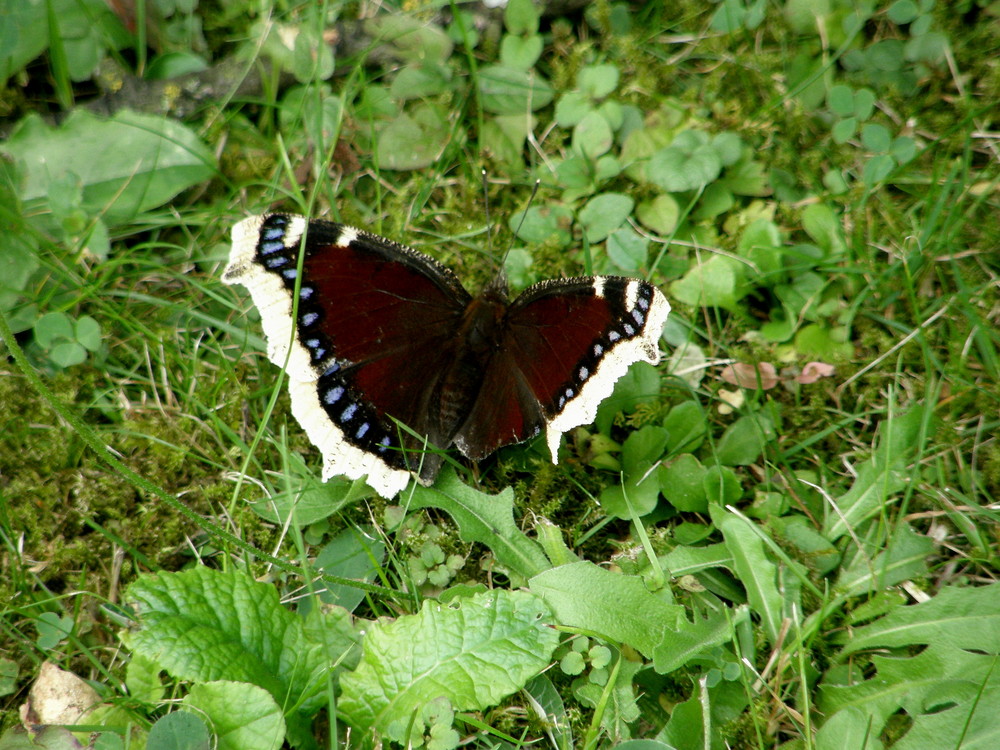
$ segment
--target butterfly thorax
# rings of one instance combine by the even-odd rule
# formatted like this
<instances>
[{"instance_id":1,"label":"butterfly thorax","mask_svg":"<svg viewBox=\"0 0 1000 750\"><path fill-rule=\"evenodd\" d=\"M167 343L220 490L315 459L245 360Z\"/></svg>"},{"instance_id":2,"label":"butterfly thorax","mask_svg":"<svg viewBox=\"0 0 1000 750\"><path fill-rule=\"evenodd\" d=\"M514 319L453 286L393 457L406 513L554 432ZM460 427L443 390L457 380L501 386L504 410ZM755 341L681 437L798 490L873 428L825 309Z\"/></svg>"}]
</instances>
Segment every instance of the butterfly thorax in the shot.
<instances>
[{"instance_id":1,"label":"butterfly thorax","mask_svg":"<svg viewBox=\"0 0 1000 750\"><path fill-rule=\"evenodd\" d=\"M493 355L499 348L507 305L505 297L493 290L488 289L470 301L465 310L455 338L456 343L455 357L440 381L440 394L438 419L442 435L453 436L466 418L472 405L477 399L485 371Z\"/></svg>"}]
</instances>

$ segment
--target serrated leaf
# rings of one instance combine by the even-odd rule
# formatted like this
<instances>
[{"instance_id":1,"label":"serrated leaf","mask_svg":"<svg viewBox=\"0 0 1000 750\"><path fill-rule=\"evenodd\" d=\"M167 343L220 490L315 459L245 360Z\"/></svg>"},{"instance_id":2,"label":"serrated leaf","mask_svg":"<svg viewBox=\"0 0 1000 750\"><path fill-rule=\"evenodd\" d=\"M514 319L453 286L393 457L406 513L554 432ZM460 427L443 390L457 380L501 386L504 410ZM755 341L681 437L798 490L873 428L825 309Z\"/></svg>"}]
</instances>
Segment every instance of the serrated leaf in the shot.
<instances>
[{"instance_id":1,"label":"serrated leaf","mask_svg":"<svg viewBox=\"0 0 1000 750\"><path fill-rule=\"evenodd\" d=\"M735 626L749 618L749 610L746 605L742 605L731 611L708 612L703 619L696 615L693 623L685 620L655 650L653 659L655 670L662 674L672 672L682 667L695 657L732 640Z\"/></svg>"},{"instance_id":2,"label":"serrated leaf","mask_svg":"<svg viewBox=\"0 0 1000 750\"><path fill-rule=\"evenodd\" d=\"M208 718L212 725L218 750L276 750L281 747L285 737L285 725L281 709L269 693L257 685L228 681L213 681L193 685L182 703Z\"/></svg>"},{"instance_id":3,"label":"serrated leaf","mask_svg":"<svg viewBox=\"0 0 1000 750\"><path fill-rule=\"evenodd\" d=\"M58 128L49 127L35 116L26 117L0 150L22 161L25 182L21 200L46 199L50 184L72 173L83 186L83 208L91 215L101 214L108 227L118 225L165 203L188 187L211 178L216 172L213 154L191 130L175 120L123 110L108 119L101 119L82 109L75 109Z\"/></svg>"},{"instance_id":4,"label":"serrated leaf","mask_svg":"<svg viewBox=\"0 0 1000 750\"><path fill-rule=\"evenodd\" d=\"M452 470L442 471L433 487L416 486L409 503L410 508L434 507L448 512L458 526L461 539L468 542L479 542L491 549L499 562L510 570L527 579L549 567L548 561L538 544L526 536L515 524L513 514L513 489L509 487L497 495L490 495L463 484Z\"/></svg>"},{"instance_id":5,"label":"serrated leaf","mask_svg":"<svg viewBox=\"0 0 1000 750\"><path fill-rule=\"evenodd\" d=\"M679 605L670 604L650 592L641 578L608 571L588 561L580 561L548 570L531 579L529 588L542 597L555 613L559 624L593 632L612 642L628 644L650 659L659 644L685 621L684 608Z\"/></svg>"},{"instance_id":6,"label":"serrated leaf","mask_svg":"<svg viewBox=\"0 0 1000 750\"><path fill-rule=\"evenodd\" d=\"M908 459L915 451L923 416L918 409L913 409L905 414L886 419L883 424L878 448L869 460L857 467L855 481L850 490L835 500L839 511L829 514L824 524L823 533L830 541L835 541L865 519L882 510L886 504L894 500L893 496L904 488L908 479L907 467Z\"/></svg>"},{"instance_id":7,"label":"serrated leaf","mask_svg":"<svg viewBox=\"0 0 1000 750\"><path fill-rule=\"evenodd\" d=\"M993 749L998 743L998 726L995 717L1000 707L1000 672L996 668L996 655L973 653L938 643L909 659L874 655L871 662L878 672L869 679L850 685L826 684L821 687L819 706L826 714L835 717L846 711L856 711L862 713L871 734L878 736L890 716L905 710L912 724L908 732L893 744L893 749L921 750L932 747L953 747L955 738L963 735L962 748Z\"/></svg>"},{"instance_id":8,"label":"serrated leaf","mask_svg":"<svg viewBox=\"0 0 1000 750\"><path fill-rule=\"evenodd\" d=\"M850 640L843 649L844 655L872 647L895 647L922 644L946 645L957 648L974 649L991 653L1000 653L1000 584L994 583L986 586L972 588L951 586L942 589L934 598L916 605L896 609L879 621L854 630Z\"/></svg>"},{"instance_id":9,"label":"serrated leaf","mask_svg":"<svg viewBox=\"0 0 1000 750\"><path fill-rule=\"evenodd\" d=\"M878 591L905 581L927 575L927 560L936 546L931 538L917 533L907 524L903 523L894 532L885 547L872 557L872 550L854 550L855 554L844 562L837 579L837 589L849 596L860 596Z\"/></svg>"},{"instance_id":10,"label":"serrated leaf","mask_svg":"<svg viewBox=\"0 0 1000 750\"><path fill-rule=\"evenodd\" d=\"M302 619L282 606L275 587L255 581L241 571L220 571L197 567L185 571L142 576L128 588L127 599L136 609L139 628L123 636L133 650L158 664L176 678L202 682L225 680L250 683L265 688L280 705L293 706L308 698L322 686L328 661L322 645L305 636Z\"/></svg>"},{"instance_id":11,"label":"serrated leaf","mask_svg":"<svg viewBox=\"0 0 1000 750\"><path fill-rule=\"evenodd\" d=\"M529 593L496 590L444 604L427 600L418 614L374 623L365 635L363 659L357 669L341 678L342 695L337 707L353 726L363 731L373 729L401 743L406 740L405 728L414 712L430 701L445 697L456 711L484 710L521 688L546 667L558 641L558 634L549 625L551 614L541 599Z\"/></svg>"}]
</instances>

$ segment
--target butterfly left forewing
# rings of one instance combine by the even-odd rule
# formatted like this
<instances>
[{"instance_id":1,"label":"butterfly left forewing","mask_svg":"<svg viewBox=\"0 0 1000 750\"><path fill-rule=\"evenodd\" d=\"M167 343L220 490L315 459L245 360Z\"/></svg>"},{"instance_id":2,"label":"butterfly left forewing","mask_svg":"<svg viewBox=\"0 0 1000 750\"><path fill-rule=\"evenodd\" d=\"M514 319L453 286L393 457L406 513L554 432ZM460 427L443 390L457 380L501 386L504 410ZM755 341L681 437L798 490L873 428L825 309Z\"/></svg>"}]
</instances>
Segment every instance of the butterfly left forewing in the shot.
<instances>
[{"instance_id":1,"label":"butterfly left forewing","mask_svg":"<svg viewBox=\"0 0 1000 750\"><path fill-rule=\"evenodd\" d=\"M470 297L452 272L429 257L373 234L336 224L277 213L243 220L233 229L233 248L222 280L247 287L261 315L271 361L287 367L293 413L324 457L323 479L340 473L354 479L367 475L369 484L387 498L402 489L419 460L404 456L404 449L416 450L423 442L398 429L395 418L434 440L442 438L426 420L426 394L433 392L438 374L449 359L457 325ZM433 478L436 458L425 464L424 479Z\"/></svg>"}]
</instances>

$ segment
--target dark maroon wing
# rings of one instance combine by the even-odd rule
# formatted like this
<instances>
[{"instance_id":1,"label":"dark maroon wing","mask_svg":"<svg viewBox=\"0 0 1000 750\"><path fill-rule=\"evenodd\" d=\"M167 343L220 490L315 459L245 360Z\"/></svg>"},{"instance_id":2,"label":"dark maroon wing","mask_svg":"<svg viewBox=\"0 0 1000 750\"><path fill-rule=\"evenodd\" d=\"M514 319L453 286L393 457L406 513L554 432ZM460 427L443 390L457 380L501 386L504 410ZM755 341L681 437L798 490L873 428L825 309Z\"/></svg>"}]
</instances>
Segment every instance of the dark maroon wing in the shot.
<instances>
[{"instance_id":1,"label":"dark maroon wing","mask_svg":"<svg viewBox=\"0 0 1000 750\"><path fill-rule=\"evenodd\" d=\"M499 346L483 373L483 387L455 441L464 454L478 460L504 445L526 440L545 428L552 457L556 461L560 436L571 428L592 422L601 401L611 394L615 383L633 363L640 360L655 364L659 361L658 342L670 307L657 287L639 280L617 277L592 277L543 282L527 289L508 309Z\"/></svg>"},{"instance_id":2,"label":"dark maroon wing","mask_svg":"<svg viewBox=\"0 0 1000 750\"><path fill-rule=\"evenodd\" d=\"M293 412L324 455L324 479L336 473L355 478L367 474L373 487L386 497L405 486L406 472L422 460L421 476L432 478L441 460L437 457L408 456L401 448L418 449L424 442L399 431L393 417L436 444L446 440L429 421L440 375L454 356L457 330L470 297L452 272L426 255L383 238L342 225L277 214L244 220L234 230L233 250L223 280L248 286L262 319L272 361L283 366L287 361ZM297 265L300 245L305 249L300 276ZM291 315L296 292L299 298L294 320Z\"/></svg>"}]
</instances>

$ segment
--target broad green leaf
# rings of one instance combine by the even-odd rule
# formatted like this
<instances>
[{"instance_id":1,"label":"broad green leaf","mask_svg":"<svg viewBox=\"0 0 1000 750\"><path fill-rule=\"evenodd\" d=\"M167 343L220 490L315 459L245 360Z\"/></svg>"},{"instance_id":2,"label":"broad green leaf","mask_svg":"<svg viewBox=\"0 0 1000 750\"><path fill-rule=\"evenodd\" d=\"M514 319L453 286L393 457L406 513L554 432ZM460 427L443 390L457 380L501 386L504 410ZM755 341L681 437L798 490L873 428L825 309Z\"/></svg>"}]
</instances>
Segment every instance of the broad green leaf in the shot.
<instances>
[{"instance_id":1,"label":"broad green leaf","mask_svg":"<svg viewBox=\"0 0 1000 750\"><path fill-rule=\"evenodd\" d=\"M786 516L780 515L787 509L788 501L784 495L770 493L778 507L774 512L768 512L770 503L755 504L755 510L760 509L761 513L758 517L767 520L768 525L778 534L802 552L796 558L820 575L825 575L836 569L841 560L841 555L831 542L816 529L812 521L804 516L796 514ZM866 572L870 572L872 567L869 563L866 567Z\"/></svg>"},{"instance_id":2,"label":"broad green leaf","mask_svg":"<svg viewBox=\"0 0 1000 750\"><path fill-rule=\"evenodd\" d=\"M743 466L753 464L761 455L766 445L777 437L770 420L762 414L741 417L728 427L717 444L716 457L719 462L726 466Z\"/></svg>"},{"instance_id":3,"label":"broad green leaf","mask_svg":"<svg viewBox=\"0 0 1000 750\"><path fill-rule=\"evenodd\" d=\"M539 26L539 12L532 0L511 0L506 5L504 13L504 21L507 31L511 34L520 35L533 34L537 33Z\"/></svg>"},{"instance_id":4,"label":"broad green leaf","mask_svg":"<svg viewBox=\"0 0 1000 750\"><path fill-rule=\"evenodd\" d=\"M782 270L782 256L780 231L775 223L771 219L760 217L753 221L743 230L738 243L738 251L740 256L745 257L767 285L770 286L777 282L777 276Z\"/></svg>"},{"instance_id":5,"label":"broad green leaf","mask_svg":"<svg viewBox=\"0 0 1000 750\"><path fill-rule=\"evenodd\" d=\"M715 306L730 310L735 307L737 300L737 284L742 281L742 264L727 257L719 255L712 255L708 259L696 264L679 280L670 285L671 294L681 302L693 306Z\"/></svg>"},{"instance_id":6,"label":"broad green leaf","mask_svg":"<svg viewBox=\"0 0 1000 750\"><path fill-rule=\"evenodd\" d=\"M850 86L839 84L831 87L827 94L827 105L834 114L842 118L851 117L854 113L854 93Z\"/></svg>"},{"instance_id":7,"label":"broad green leaf","mask_svg":"<svg viewBox=\"0 0 1000 750\"><path fill-rule=\"evenodd\" d=\"M453 470L442 471L433 487L416 486L409 503L410 508L434 507L448 512L459 528L460 538L468 542L480 542L493 551L498 562L513 572L525 578L529 578L549 567L549 563L537 542L530 539L515 524L513 516L513 489L509 487L497 495L488 495L462 483Z\"/></svg>"},{"instance_id":8,"label":"broad green leaf","mask_svg":"<svg viewBox=\"0 0 1000 750\"><path fill-rule=\"evenodd\" d=\"M543 50L543 40L541 36L533 34L525 37L510 35L504 36L501 43L500 60L505 67L526 71L530 70L540 57Z\"/></svg>"},{"instance_id":9,"label":"broad green leaf","mask_svg":"<svg viewBox=\"0 0 1000 750\"><path fill-rule=\"evenodd\" d=\"M699 679L690 698L672 707L669 720L657 736L657 740L670 743L680 750L720 750L727 746L721 735L720 729L736 719L746 705L745 690L739 683L724 681L712 688L705 690L705 683Z\"/></svg>"},{"instance_id":10,"label":"broad green leaf","mask_svg":"<svg viewBox=\"0 0 1000 750\"><path fill-rule=\"evenodd\" d=\"M662 149L651 156L646 167L646 174L650 182L667 192L681 192L695 190L702 188L717 179L721 172L722 164L717 153L711 145L705 144L694 148L690 151L675 145Z\"/></svg>"},{"instance_id":11,"label":"broad green leaf","mask_svg":"<svg viewBox=\"0 0 1000 750\"><path fill-rule=\"evenodd\" d=\"M729 131L724 131L714 136L711 140L711 144L717 155L723 167L728 167L734 165L740 158L743 152L743 143L740 137L736 133Z\"/></svg>"},{"instance_id":12,"label":"broad green leaf","mask_svg":"<svg viewBox=\"0 0 1000 750\"><path fill-rule=\"evenodd\" d=\"M704 482L706 470L695 456L685 452L674 460L661 466L658 471L660 490L666 499L678 510L689 512L707 512L708 502Z\"/></svg>"},{"instance_id":13,"label":"broad green leaf","mask_svg":"<svg viewBox=\"0 0 1000 750\"><path fill-rule=\"evenodd\" d=\"M252 509L265 520L284 526L290 522L299 527L305 527L330 516L357 500L370 494L364 482L348 480L344 478L336 478L324 483L311 478L304 478L299 486L294 486L252 504Z\"/></svg>"},{"instance_id":14,"label":"broad green leaf","mask_svg":"<svg viewBox=\"0 0 1000 750\"><path fill-rule=\"evenodd\" d=\"M380 42L391 42L395 53L401 58L411 63L419 63L428 62L434 64L444 63L451 55L454 44L444 29L414 14L398 13L382 13L373 16L365 21L365 31L369 36L378 38Z\"/></svg>"},{"instance_id":15,"label":"broad green leaf","mask_svg":"<svg viewBox=\"0 0 1000 750\"><path fill-rule=\"evenodd\" d=\"M530 207L526 212L519 212L512 214L508 222L509 227L519 239L532 244L539 244L550 241L560 246L568 245L572 238L570 231L573 219L573 212L568 208L560 204L551 204L543 206L538 205Z\"/></svg>"},{"instance_id":16,"label":"broad green leaf","mask_svg":"<svg viewBox=\"0 0 1000 750\"><path fill-rule=\"evenodd\" d=\"M707 433L707 418L703 409L694 400L680 402L672 407L663 421L663 425L668 431L667 448L671 454L677 454L694 451L702 444Z\"/></svg>"},{"instance_id":17,"label":"broad green leaf","mask_svg":"<svg viewBox=\"0 0 1000 750\"><path fill-rule=\"evenodd\" d=\"M668 603L650 592L641 578L608 571L588 561L581 561L548 570L532 578L529 584L529 589L540 595L553 610L560 625L592 632L612 642L628 644L650 659L656 648L685 622L683 606Z\"/></svg>"},{"instance_id":18,"label":"broad green leaf","mask_svg":"<svg viewBox=\"0 0 1000 750\"><path fill-rule=\"evenodd\" d=\"M922 413L915 408L905 414L888 418L881 424L879 446L870 459L856 468L857 478L849 491L835 500L839 511L828 515L823 528L823 535L834 542L864 520L881 511L887 504L895 501L895 495L905 487L908 480L907 465L916 448L922 421Z\"/></svg>"},{"instance_id":19,"label":"broad green leaf","mask_svg":"<svg viewBox=\"0 0 1000 750\"><path fill-rule=\"evenodd\" d=\"M250 683L266 689L278 704L289 708L308 698L321 688L330 662L322 644L307 637L300 617L280 605L276 587L257 582L241 571L216 571L201 566L180 572L141 576L128 588L127 599L135 607L139 627L123 636L133 651L154 661L176 678L201 682L224 680Z\"/></svg>"},{"instance_id":20,"label":"broad green leaf","mask_svg":"<svg viewBox=\"0 0 1000 750\"><path fill-rule=\"evenodd\" d=\"M180 51L168 52L157 56L151 60L145 71L145 78L151 80L164 80L201 72L207 70L209 66L205 58L191 51Z\"/></svg>"},{"instance_id":21,"label":"broad green leaf","mask_svg":"<svg viewBox=\"0 0 1000 750\"><path fill-rule=\"evenodd\" d=\"M34 115L25 118L0 150L20 161L25 182L22 200L45 200L52 182L72 174L83 188L83 207L90 215L100 214L108 226L118 225L165 203L188 187L211 178L216 172L213 155L193 132L175 120L122 110L109 119L102 119L82 109L75 109L60 127L51 128Z\"/></svg>"},{"instance_id":22,"label":"broad green leaf","mask_svg":"<svg viewBox=\"0 0 1000 750\"><path fill-rule=\"evenodd\" d=\"M156 703L162 699L165 689L160 679L160 668L155 662L138 654L133 654L126 668L126 677L125 681L129 696L136 700L147 703Z\"/></svg>"},{"instance_id":23,"label":"broad green leaf","mask_svg":"<svg viewBox=\"0 0 1000 750\"><path fill-rule=\"evenodd\" d=\"M276 750L281 747L285 737L285 725L280 707L269 693L257 685L228 681L213 681L193 685L183 701L184 705L207 717L211 723L218 750Z\"/></svg>"},{"instance_id":24,"label":"broad green leaf","mask_svg":"<svg viewBox=\"0 0 1000 750\"><path fill-rule=\"evenodd\" d=\"M209 729L202 717L191 712L185 711L174 711L158 719L150 729L146 742L146 750L211 750L212 742Z\"/></svg>"},{"instance_id":25,"label":"broad green leaf","mask_svg":"<svg viewBox=\"0 0 1000 750\"><path fill-rule=\"evenodd\" d=\"M569 91L561 96L556 105L555 112L556 122L562 127L567 128L575 126L589 113L595 108L589 98L579 91Z\"/></svg>"},{"instance_id":26,"label":"broad green leaf","mask_svg":"<svg viewBox=\"0 0 1000 750\"><path fill-rule=\"evenodd\" d=\"M778 567L772 560L763 541L746 520L714 505L709 507L712 519L723 535L726 546L733 558L733 572L745 588L752 610L760 617L762 626L771 643L775 643L779 637L786 604L784 596L778 587Z\"/></svg>"},{"instance_id":27,"label":"broad green leaf","mask_svg":"<svg viewBox=\"0 0 1000 750\"><path fill-rule=\"evenodd\" d=\"M40 317L33 328L36 341L42 348L48 349L54 346L60 340L70 339L74 338L74 328L72 319L63 312L50 312Z\"/></svg>"},{"instance_id":28,"label":"broad green leaf","mask_svg":"<svg viewBox=\"0 0 1000 750\"><path fill-rule=\"evenodd\" d=\"M435 161L448 142L450 133L448 119L443 109L426 103L422 103L413 107L410 113L401 113L381 130L378 137L376 156L380 167L384 169L399 170L412 170L427 167Z\"/></svg>"},{"instance_id":29,"label":"broad green leaf","mask_svg":"<svg viewBox=\"0 0 1000 750\"><path fill-rule=\"evenodd\" d=\"M294 38L291 60L291 72L300 83L306 83L326 80L333 74L335 65L334 54L334 47L322 40L321 31L316 30L311 24L302 24L297 27L297 32Z\"/></svg>"},{"instance_id":30,"label":"broad green leaf","mask_svg":"<svg viewBox=\"0 0 1000 750\"><path fill-rule=\"evenodd\" d=\"M651 201L646 201L639 204L636 211L637 218L645 226L664 237L668 237L677 227L680 217L680 208L675 198L668 194L660 194Z\"/></svg>"},{"instance_id":31,"label":"broad green leaf","mask_svg":"<svg viewBox=\"0 0 1000 750\"><path fill-rule=\"evenodd\" d=\"M564 750L568 750L574 746L572 726L565 705L559 692L545 673L532 679L524 688L524 693L531 698L530 704L538 718L545 724L551 736L555 738L555 747Z\"/></svg>"},{"instance_id":32,"label":"broad green leaf","mask_svg":"<svg viewBox=\"0 0 1000 750\"><path fill-rule=\"evenodd\" d=\"M94 352L101 348L102 341L101 330L98 322L90 316L84 315L77 320L75 326L74 334L76 341L89 351Z\"/></svg>"},{"instance_id":33,"label":"broad green leaf","mask_svg":"<svg viewBox=\"0 0 1000 750\"><path fill-rule=\"evenodd\" d=\"M731 468L717 464L707 467L703 483L708 501L712 504L723 506L738 502L743 494L742 486L736 474Z\"/></svg>"},{"instance_id":34,"label":"broad green leaf","mask_svg":"<svg viewBox=\"0 0 1000 750\"><path fill-rule=\"evenodd\" d=\"M578 219L591 243L600 242L625 223L634 206L634 202L632 198L623 194L610 192L600 194L591 199L579 212Z\"/></svg>"},{"instance_id":35,"label":"broad green leaf","mask_svg":"<svg viewBox=\"0 0 1000 750\"><path fill-rule=\"evenodd\" d=\"M314 566L325 573L342 578L369 581L376 576L385 554L385 545L374 537L374 529L367 526L346 528L336 535L316 556ZM353 611L365 596L364 590L346 585L326 583L327 592L320 597L327 603L335 603L348 611Z\"/></svg>"},{"instance_id":36,"label":"broad green leaf","mask_svg":"<svg viewBox=\"0 0 1000 750\"><path fill-rule=\"evenodd\" d=\"M479 72L479 85L483 107L488 111L497 114L522 114L529 111L535 111L548 105L554 97L553 89L546 79L533 70L525 71L497 65L481 68Z\"/></svg>"},{"instance_id":37,"label":"broad green leaf","mask_svg":"<svg viewBox=\"0 0 1000 750\"><path fill-rule=\"evenodd\" d=\"M415 99L420 99L441 94L448 91L450 80L450 69L440 65L431 64L411 65L400 70L390 86L390 92L393 98L400 102Z\"/></svg>"},{"instance_id":38,"label":"broad green leaf","mask_svg":"<svg viewBox=\"0 0 1000 750\"><path fill-rule=\"evenodd\" d=\"M573 150L587 158L592 160L606 153L613 144L613 131L605 117L599 111L592 111L587 113L573 129L572 142Z\"/></svg>"},{"instance_id":39,"label":"broad green leaf","mask_svg":"<svg viewBox=\"0 0 1000 750\"><path fill-rule=\"evenodd\" d=\"M950 586L942 589L934 598L919 604L897 609L875 623L854 630L843 650L844 655L864 649L876 647L896 647L920 644L934 644L983 651L994 654L1000 653L1000 584L995 583L984 586L968 587Z\"/></svg>"},{"instance_id":40,"label":"broad green leaf","mask_svg":"<svg viewBox=\"0 0 1000 750\"><path fill-rule=\"evenodd\" d=\"M598 64L584 67L578 73L576 79L576 86L588 96L597 99L603 98L614 92L618 86L620 72L618 67L612 64Z\"/></svg>"},{"instance_id":41,"label":"broad green leaf","mask_svg":"<svg viewBox=\"0 0 1000 750\"><path fill-rule=\"evenodd\" d=\"M883 125L876 123L866 123L861 130L861 138L863 146L870 151L882 153L889 151L892 143L892 136L889 130Z\"/></svg>"},{"instance_id":42,"label":"broad green leaf","mask_svg":"<svg viewBox=\"0 0 1000 750\"><path fill-rule=\"evenodd\" d=\"M799 355L825 361L837 361L849 359L854 354L854 347L850 342L844 340L844 329L833 329L821 324L811 324L802 328L795 334L794 347Z\"/></svg>"},{"instance_id":43,"label":"broad green leaf","mask_svg":"<svg viewBox=\"0 0 1000 750\"><path fill-rule=\"evenodd\" d=\"M648 240L633 230L630 226L626 225L612 232L607 239L607 249L608 257L616 267L627 273L635 273L645 266L648 256Z\"/></svg>"},{"instance_id":44,"label":"broad green leaf","mask_svg":"<svg viewBox=\"0 0 1000 750\"><path fill-rule=\"evenodd\" d=\"M342 696L337 706L349 723L363 732L372 729L397 741L406 741L406 728L414 712L430 701L445 697L456 711L484 710L521 688L546 667L558 641L558 634L550 625L552 616L541 599L529 593L497 590L444 604L427 600L418 614L374 622L365 636L363 657L358 669L341 677Z\"/></svg>"},{"instance_id":45,"label":"broad green leaf","mask_svg":"<svg viewBox=\"0 0 1000 750\"><path fill-rule=\"evenodd\" d=\"M733 565L732 556L723 542L702 547L679 546L659 558L661 565L675 578L713 568L722 567L732 569Z\"/></svg>"},{"instance_id":46,"label":"broad green leaf","mask_svg":"<svg viewBox=\"0 0 1000 750\"><path fill-rule=\"evenodd\" d=\"M813 203L803 209L801 219L803 228L806 232L826 253L828 257L836 257L845 253L847 248L842 225L839 218L828 205L820 203Z\"/></svg>"},{"instance_id":47,"label":"broad green leaf","mask_svg":"<svg viewBox=\"0 0 1000 750\"><path fill-rule=\"evenodd\" d=\"M850 140L856 133L858 124L856 118L852 117L848 117L835 123L831 129L831 136L834 142L839 144L843 144Z\"/></svg>"},{"instance_id":48,"label":"broad green leaf","mask_svg":"<svg viewBox=\"0 0 1000 750\"><path fill-rule=\"evenodd\" d=\"M659 489L655 472L651 472L649 476L638 476L627 478L624 485L619 484L609 485L602 490L599 497L599 503L606 514L622 519L628 520L634 516L641 517L651 513L656 507L659 496Z\"/></svg>"},{"instance_id":49,"label":"broad green leaf","mask_svg":"<svg viewBox=\"0 0 1000 750\"><path fill-rule=\"evenodd\" d=\"M721 183L730 191L738 195L761 197L770 195L772 191L769 177L762 162L749 158L745 158L726 170ZM706 191L713 186L709 185Z\"/></svg>"}]
</instances>

